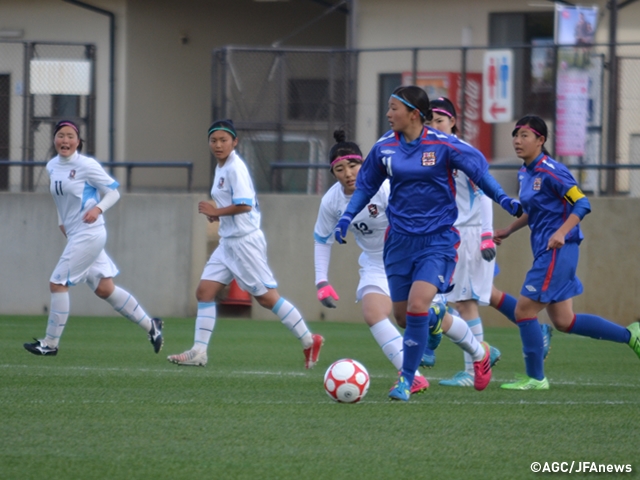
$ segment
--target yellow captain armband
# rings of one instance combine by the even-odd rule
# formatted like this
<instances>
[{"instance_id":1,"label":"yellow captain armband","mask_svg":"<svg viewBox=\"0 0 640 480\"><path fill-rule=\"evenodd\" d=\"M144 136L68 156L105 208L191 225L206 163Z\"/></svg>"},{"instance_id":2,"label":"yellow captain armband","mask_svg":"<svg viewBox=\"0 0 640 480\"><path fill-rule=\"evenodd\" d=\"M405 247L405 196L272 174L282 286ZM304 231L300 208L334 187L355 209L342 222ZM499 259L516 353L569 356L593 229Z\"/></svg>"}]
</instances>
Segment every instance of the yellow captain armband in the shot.
<instances>
[{"instance_id":1,"label":"yellow captain armband","mask_svg":"<svg viewBox=\"0 0 640 480\"><path fill-rule=\"evenodd\" d=\"M572 205L582 198L586 198L584 194L577 185L575 185L565 194L564 198Z\"/></svg>"}]
</instances>

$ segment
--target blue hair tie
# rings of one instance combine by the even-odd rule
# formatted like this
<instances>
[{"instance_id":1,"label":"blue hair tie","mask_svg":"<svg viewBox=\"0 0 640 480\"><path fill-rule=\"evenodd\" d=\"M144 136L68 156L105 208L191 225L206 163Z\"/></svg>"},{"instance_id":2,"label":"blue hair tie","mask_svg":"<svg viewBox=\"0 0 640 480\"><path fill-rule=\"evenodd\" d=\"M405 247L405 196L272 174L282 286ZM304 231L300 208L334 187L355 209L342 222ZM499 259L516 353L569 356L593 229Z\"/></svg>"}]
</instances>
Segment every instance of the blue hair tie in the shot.
<instances>
[{"instance_id":1,"label":"blue hair tie","mask_svg":"<svg viewBox=\"0 0 640 480\"><path fill-rule=\"evenodd\" d=\"M235 132L228 128L221 126L216 126L218 127L214 127L209 130L208 135L209 136L215 131L221 131L219 130L225 131L229 133L233 136L234 139L238 137L237 136Z\"/></svg>"},{"instance_id":2,"label":"blue hair tie","mask_svg":"<svg viewBox=\"0 0 640 480\"><path fill-rule=\"evenodd\" d=\"M395 94L393 94L390 96L400 101L408 107L413 110L418 110L419 113L422 118L425 118L425 115L415 106L406 100Z\"/></svg>"}]
</instances>

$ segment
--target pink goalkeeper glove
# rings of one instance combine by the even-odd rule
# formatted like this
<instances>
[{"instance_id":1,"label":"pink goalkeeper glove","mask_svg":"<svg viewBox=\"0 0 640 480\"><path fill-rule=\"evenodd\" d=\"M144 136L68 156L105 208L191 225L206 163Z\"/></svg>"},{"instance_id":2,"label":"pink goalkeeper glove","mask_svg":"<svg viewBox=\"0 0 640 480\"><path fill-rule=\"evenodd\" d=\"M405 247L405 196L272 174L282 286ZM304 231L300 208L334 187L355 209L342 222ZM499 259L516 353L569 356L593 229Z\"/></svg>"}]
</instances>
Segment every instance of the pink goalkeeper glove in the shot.
<instances>
[{"instance_id":1,"label":"pink goalkeeper glove","mask_svg":"<svg viewBox=\"0 0 640 480\"><path fill-rule=\"evenodd\" d=\"M322 281L317 284L317 298L325 307L330 308L336 308L336 305L333 300L340 300L338 295L330 284L326 281Z\"/></svg>"},{"instance_id":2,"label":"pink goalkeeper glove","mask_svg":"<svg viewBox=\"0 0 640 480\"><path fill-rule=\"evenodd\" d=\"M493 234L490 232L486 232L481 235L481 242L480 249L482 257L485 261L489 262L493 260L496 256L496 248L495 244L493 240Z\"/></svg>"}]
</instances>

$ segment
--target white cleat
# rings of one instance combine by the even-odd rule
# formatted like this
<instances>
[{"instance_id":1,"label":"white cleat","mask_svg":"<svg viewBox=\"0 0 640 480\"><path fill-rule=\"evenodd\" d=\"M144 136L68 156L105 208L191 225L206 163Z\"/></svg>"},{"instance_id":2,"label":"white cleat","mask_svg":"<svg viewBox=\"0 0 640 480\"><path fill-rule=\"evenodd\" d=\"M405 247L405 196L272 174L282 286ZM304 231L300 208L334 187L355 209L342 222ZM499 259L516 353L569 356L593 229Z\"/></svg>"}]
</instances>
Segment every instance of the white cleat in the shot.
<instances>
[{"instance_id":1,"label":"white cleat","mask_svg":"<svg viewBox=\"0 0 640 480\"><path fill-rule=\"evenodd\" d=\"M179 365L192 366L206 366L208 360L206 351L192 349L179 354L167 356L167 360L171 362Z\"/></svg>"}]
</instances>

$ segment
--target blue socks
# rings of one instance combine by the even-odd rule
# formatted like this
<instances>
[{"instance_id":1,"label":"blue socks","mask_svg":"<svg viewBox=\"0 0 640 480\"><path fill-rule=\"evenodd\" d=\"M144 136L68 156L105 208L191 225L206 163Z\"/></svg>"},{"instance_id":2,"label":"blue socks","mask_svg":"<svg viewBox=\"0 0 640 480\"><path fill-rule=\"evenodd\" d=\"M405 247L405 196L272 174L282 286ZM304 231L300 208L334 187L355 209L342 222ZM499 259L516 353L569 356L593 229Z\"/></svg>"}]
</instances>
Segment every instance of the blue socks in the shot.
<instances>
[{"instance_id":1,"label":"blue socks","mask_svg":"<svg viewBox=\"0 0 640 480\"><path fill-rule=\"evenodd\" d=\"M527 376L539 380L544 379L543 337L537 317L533 317L517 321L523 346L523 351Z\"/></svg>"},{"instance_id":2,"label":"blue socks","mask_svg":"<svg viewBox=\"0 0 640 480\"><path fill-rule=\"evenodd\" d=\"M572 325L567 331L567 333L590 337L596 339L602 339L620 343L629 343L631 333L626 328L616 324L596 315L584 314L576 314Z\"/></svg>"},{"instance_id":3,"label":"blue socks","mask_svg":"<svg viewBox=\"0 0 640 480\"><path fill-rule=\"evenodd\" d=\"M515 309L517 302L516 298L508 294L503 292L502 298L496 309L504 315L508 319L512 322L516 324L515 315Z\"/></svg>"},{"instance_id":4,"label":"blue socks","mask_svg":"<svg viewBox=\"0 0 640 480\"><path fill-rule=\"evenodd\" d=\"M436 322L436 316L430 309L427 313L406 313L406 328L404 333L403 346L404 357L403 360L402 374L410 386L412 384L416 371L419 367L422 356L425 351L429 335L429 329L430 323Z\"/></svg>"}]
</instances>

